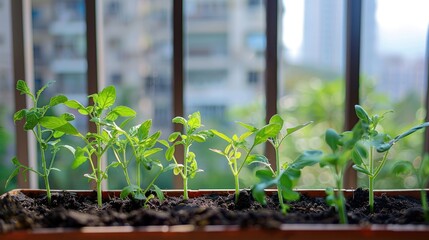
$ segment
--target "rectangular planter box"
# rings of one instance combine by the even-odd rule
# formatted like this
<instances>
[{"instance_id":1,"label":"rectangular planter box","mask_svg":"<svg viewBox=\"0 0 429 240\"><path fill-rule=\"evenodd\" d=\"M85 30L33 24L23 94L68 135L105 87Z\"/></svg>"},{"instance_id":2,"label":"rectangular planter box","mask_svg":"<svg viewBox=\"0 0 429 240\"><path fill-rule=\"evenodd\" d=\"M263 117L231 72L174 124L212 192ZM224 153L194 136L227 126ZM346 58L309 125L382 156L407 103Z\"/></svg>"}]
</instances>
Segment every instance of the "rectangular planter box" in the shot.
<instances>
[{"instance_id":1,"label":"rectangular planter box","mask_svg":"<svg viewBox=\"0 0 429 240\"><path fill-rule=\"evenodd\" d=\"M242 229L238 226L216 226L196 227L192 225L160 226L136 227L123 226L117 227L85 227L78 229L66 229L62 228L48 229L38 229L23 231L19 231L4 233L0 233L0 239L16 240L21 239L49 240L88 239L116 239L120 240L129 239L202 239L206 240L215 239L246 239L250 240L255 239L268 239L272 240L283 239L316 239L320 240L325 239L378 239L411 239L429 239L429 225L369 225L365 226L359 225L323 224L284 224L278 229L270 229L250 228ZM419 199L421 193L417 190L382 190L376 191L376 195L385 194L389 196L410 196ZM233 190L201 190L199 191L189 191L189 198L211 193L222 194L233 193ZM36 196L43 192L42 190L13 190L8 194L14 194L21 192L29 196ZM319 197L325 196L324 190L299 190L308 196ZM119 196L119 191L104 191L102 196L107 199L108 197ZM164 192L168 196L179 196L184 192L180 190L168 190ZM95 196L95 191L73 191L79 194ZM353 190L345 190L346 197L353 194Z\"/></svg>"}]
</instances>

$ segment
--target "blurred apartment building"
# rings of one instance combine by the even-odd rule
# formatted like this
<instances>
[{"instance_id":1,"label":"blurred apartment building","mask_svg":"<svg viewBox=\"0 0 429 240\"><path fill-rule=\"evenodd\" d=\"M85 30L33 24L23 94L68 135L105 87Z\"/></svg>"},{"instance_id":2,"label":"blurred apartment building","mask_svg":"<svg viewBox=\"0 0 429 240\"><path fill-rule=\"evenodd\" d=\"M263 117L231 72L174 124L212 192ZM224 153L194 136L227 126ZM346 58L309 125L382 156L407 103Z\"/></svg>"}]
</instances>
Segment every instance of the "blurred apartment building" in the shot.
<instances>
[{"instance_id":1,"label":"blurred apartment building","mask_svg":"<svg viewBox=\"0 0 429 240\"><path fill-rule=\"evenodd\" d=\"M263 71L264 67L265 31L264 5L262 0L190 0L185 2L185 97L185 109L186 113L198 110L207 118L223 119L229 107L241 106L253 101L258 94L263 94ZM156 127L170 126L171 113L172 75L172 30L171 17L172 0L129 0L125 1L115 0L103 0L103 42L104 85L113 84L118 87L121 101L136 107L143 118L152 118ZM61 92L85 102L86 77L85 10L83 0L56 1L52 0L33 0L32 16L34 32L35 79L38 87L49 80L56 80L55 90Z\"/></svg>"}]
</instances>

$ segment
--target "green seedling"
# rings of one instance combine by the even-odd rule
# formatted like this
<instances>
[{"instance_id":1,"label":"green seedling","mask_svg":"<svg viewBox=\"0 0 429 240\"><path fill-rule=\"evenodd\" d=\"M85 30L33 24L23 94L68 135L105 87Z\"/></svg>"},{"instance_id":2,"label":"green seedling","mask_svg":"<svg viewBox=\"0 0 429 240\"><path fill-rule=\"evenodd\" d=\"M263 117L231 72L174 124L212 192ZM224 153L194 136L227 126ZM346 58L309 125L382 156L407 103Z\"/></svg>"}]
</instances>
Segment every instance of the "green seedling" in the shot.
<instances>
[{"instance_id":1,"label":"green seedling","mask_svg":"<svg viewBox=\"0 0 429 240\"><path fill-rule=\"evenodd\" d=\"M267 169L262 169L257 171L256 175L261 181L252 188L252 194L255 199L262 204L266 205L265 193L265 189L272 186L276 186L278 191L279 202L281 209L282 213L286 214L289 209L289 205L285 203L285 200L292 201L299 200L300 194L294 191L294 189L296 186L301 175L301 171L304 167L313 165L319 162L320 156L323 153L319 151L307 151L301 155L295 160L289 164L284 164L281 169L274 172L271 168Z\"/></svg>"},{"instance_id":2,"label":"green seedling","mask_svg":"<svg viewBox=\"0 0 429 240\"><path fill-rule=\"evenodd\" d=\"M226 141L228 144L223 151L218 149L210 149L210 150L223 156L227 159L229 166L234 178L235 190L235 201L238 202L239 193L240 189L239 184L239 175L244 165L248 165L256 163L262 164L271 169L268 159L264 155L258 154L252 154L254 148L259 145L265 143L269 139L275 137L281 129L281 125L274 123L270 123L259 129L253 126L239 122L239 124L249 130L239 136L233 135L231 138L216 130L212 130L213 134ZM249 149L247 139L254 134L253 143ZM240 159L244 156L243 160Z\"/></svg>"},{"instance_id":3,"label":"green seedling","mask_svg":"<svg viewBox=\"0 0 429 240\"><path fill-rule=\"evenodd\" d=\"M400 161L395 164L393 168L393 172L398 175L413 175L416 177L418 186L420 189L421 202L425 221L429 223L429 209L427 199L427 195L425 189L426 184L429 180L429 155L426 153L423 158L422 158L418 167L414 167L412 163L408 161Z\"/></svg>"},{"instance_id":4,"label":"green seedling","mask_svg":"<svg viewBox=\"0 0 429 240\"><path fill-rule=\"evenodd\" d=\"M184 189L183 199L188 200L188 179L195 177L198 172L202 172L203 170L198 168L198 166L195 153L189 150L194 142L205 142L208 137L212 136L211 131L207 130L198 130L203 126L201 123L201 117L199 112L195 112L189 115L187 120L181 116L173 118L172 122L175 123L180 124L184 127L184 132L174 132L169 136L168 141L162 140L158 141L162 144L167 147L165 155L167 161L174 161L173 165L174 167L173 171L175 175L180 175L183 180L183 191ZM182 145L184 148L184 156L183 154L184 164L179 164L174 155L177 146ZM173 144L171 146L169 142Z\"/></svg>"},{"instance_id":5,"label":"green seedling","mask_svg":"<svg viewBox=\"0 0 429 240\"><path fill-rule=\"evenodd\" d=\"M102 205L102 181L108 178L108 170L109 168L118 166L117 162L113 162L103 169L102 162L102 158L107 151L115 144L117 139L109 135L109 131L117 130L118 125L114 122L120 117L126 118L119 126L122 127L132 119L135 117L136 113L133 109L125 106L119 106L113 107L116 100L116 90L114 86L108 86L98 93L93 94L88 97L92 101L92 105L85 107L82 104L75 100L70 100L64 103L65 105L73 109L75 109L81 114L89 117L90 121L96 125L96 132L89 132L85 135L79 134L79 137L85 142L85 146L76 148L75 159L72 165L72 168L76 168L88 161L90 162L92 173L86 174L84 176L91 180L95 181L97 193L97 203L100 208Z\"/></svg>"},{"instance_id":6,"label":"green seedling","mask_svg":"<svg viewBox=\"0 0 429 240\"><path fill-rule=\"evenodd\" d=\"M76 128L71 125L70 121L74 120L74 116L69 113L65 113L59 116L48 116L47 113L52 107L62 104L68 100L66 96L62 95L58 95L51 98L48 104L43 106L39 106L40 97L43 92L51 83L49 83L37 91L36 96L31 92L25 81L19 79L17 82L16 88L20 93L26 95L30 98L33 105L31 108L19 110L14 115L14 122L25 119L24 128L25 131L31 131L35 137L40 151L41 163L41 171L21 164L15 156L12 161L16 168L9 177L6 183L6 186L12 178L19 174L20 169L24 173L28 171L34 172L39 176L43 178L47 194L47 198L49 205L51 202L51 191L49 182L49 178L51 171L61 171L58 169L53 167L58 152L61 148L65 148L73 152L75 151L73 147L66 145L60 145L61 138L64 134L77 135L79 134ZM50 151L50 160L47 156Z\"/></svg>"},{"instance_id":7,"label":"green seedling","mask_svg":"<svg viewBox=\"0 0 429 240\"><path fill-rule=\"evenodd\" d=\"M336 190L327 187L326 192L327 195L326 200L329 205L334 207L338 213L340 223L345 224L348 222L346 213L345 202L343 191L343 180L345 171L348 164L351 159L357 143L361 138L362 134L362 128L359 122L353 129L352 131L346 131L340 134L332 129L328 129L325 134L325 140L332 152L321 155L313 155L313 161L319 161L319 165L322 167L329 167L333 174Z\"/></svg>"},{"instance_id":8,"label":"green seedling","mask_svg":"<svg viewBox=\"0 0 429 240\"><path fill-rule=\"evenodd\" d=\"M150 129L152 125L152 120L148 120L143 123L130 128L128 132L122 130L119 126L115 125L112 131L108 132L109 136L117 139L112 148L116 161L116 165L121 167L123 171L127 186L122 189L120 196L122 199L130 196L134 199L147 201L154 197L153 193L146 197L149 190L154 190L158 198L162 201L164 196L160 188L155 185L155 181L160 175L162 173L172 169L172 166L164 167L158 159L154 158L154 154L155 154L163 150L155 146L161 134L160 130L151 135L150 134ZM142 173L141 175L142 166L147 170L152 170L155 165L160 169L152 180L144 189L141 185ZM130 162L134 159L136 163L135 172L136 170L136 180L132 181L129 175ZM126 150L131 149L131 151Z\"/></svg>"},{"instance_id":9,"label":"green seedling","mask_svg":"<svg viewBox=\"0 0 429 240\"><path fill-rule=\"evenodd\" d=\"M357 171L367 175L369 180L369 203L370 211L374 213L374 186L375 180L378 175L387 162L389 151L398 141L415 132L418 130L425 128L429 126L429 122L416 126L401 134L392 139L388 134L377 132L377 126L384 118L386 113L381 116L375 115L371 116L360 106L356 104L355 110L361 124L363 132L362 138L356 145L355 151L353 153L353 159L354 163L353 168ZM383 155L377 166L376 163L375 151Z\"/></svg>"}]
</instances>

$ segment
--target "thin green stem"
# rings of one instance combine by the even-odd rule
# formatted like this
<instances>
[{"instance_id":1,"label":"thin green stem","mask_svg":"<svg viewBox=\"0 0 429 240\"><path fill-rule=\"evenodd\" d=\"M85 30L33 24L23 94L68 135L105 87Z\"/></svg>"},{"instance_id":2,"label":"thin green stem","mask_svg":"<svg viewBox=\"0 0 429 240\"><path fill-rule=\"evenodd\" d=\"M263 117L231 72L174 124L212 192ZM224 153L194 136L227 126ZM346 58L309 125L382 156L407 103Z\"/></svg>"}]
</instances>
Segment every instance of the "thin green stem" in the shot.
<instances>
[{"instance_id":1,"label":"thin green stem","mask_svg":"<svg viewBox=\"0 0 429 240\"><path fill-rule=\"evenodd\" d=\"M97 140L97 162L96 177L97 187L96 185L97 191L97 202L99 207L102 207L102 182L103 178L102 173L102 158L101 160L102 154L101 141L98 137ZM97 134L101 135L101 127L98 123L97 126Z\"/></svg>"},{"instance_id":2,"label":"thin green stem","mask_svg":"<svg viewBox=\"0 0 429 240\"><path fill-rule=\"evenodd\" d=\"M348 222L345 205L345 200L343 190L343 177L342 177L345 170L346 169L341 169L337 171L337 180L336 178L337 186L337 197L339 201L338 207L339 219L341 224L347 224Z\"/></svg>"},{"instance_id":3,"label":"thin green stem","mask_svg":"<svg viewBox=\"0 0 429 240\"><path fill-rule=\"evenodd\" d=\"M153 184L154 186L154 183L156 180L160 175L163 171L163 168L160 169L160 170L150 183L148 185L144 191L143 194L146 194L147 190L148 192L150 188Z\"/></svg>"},{"instance_id":4,"label":"thin green stem","mask_svg":"<svg viewBox=\"0 0 429 240\"><path fill-rule=\"evenodd\" d=\"M429 209L428 205L427 196L426 192L424 188L421 188L421 200L422 208L424 216L425 221L428 223L429 223Z\"/></svg>"},{"instance_id":5,"label":"thin green stem","mask_svg":"<svg viewBox=\"0 0 429 240\"><path fill-rule=\"evenodd\" d=\"M246 162L247 159L255 146L256 145L252 145L252 147L248 150L250 151L247 151L246 155L243 162L241 163L240 168L239 168L237 173L239 174L241 171L241 170Z\"/></svg>"},{"instance_id":6,"label":"thin green stem","mask_svg":"<svg viewBox=\"0 0 429 240\"><path fill-rule=\"evenodd\" d=\"M190 145L188 142L188 140L186 140L185 143L184 156L184 160L183 179L183 186L184 190L183 199L185 200L189 199L188 194L188 164L187 157L189 153L189 149Z\"/></svg>"},{"instance_id":7,"label":"thin green stem","mask_svg":"<svg viewBox=\"0 0 429 240\"><path fill-rule=\"evenodd\" d=\"M374 147L372 146L370 146L369 155L369 174L370 172L369 179L369 202L370 212L373 213L374 211L374 192L373 194L374 188L374 162L373 155Z\"/></svg>"},{"instance_id":8,"label":"thin green stem","mask_svg":"<svg viewBox=\"0 0 429 240\"><path fill-rule=\"evenodd\" d=\"M239 176L238 174L234 174L235 190L235 203L237 203L239 199L239 195L240 191L239 186Z\"/></svg>"},{"instance_id":9,"label":"thin green stem","mask_svg":"<svg viewBox=\"0 0 429 240\"><path fill-rule=\"evenodd\" d=\"M279 148L275 146L274 145L275 150L276 162L276 177L278 177L279 176L281 171L280 162ZM282 192L280 186L280 184L277 184L278 195L279 203L283 212L284 211L286 210L285 204L283 198Z\"/></svg>"},{"instance_id":10,"label":"thin green stem","mask_svg":"<svg viewBox=\"0 0 429 240\"><path fill-rule=\"evenodd\" d=\"M43 171L43 175L42 176L44 180L47 196L48 204L51 204L51 194L49 182L49 170L47 167L45 152L45 150L43 146L42 145L42 134L40 125L38 125L37 128L37 137L41 153L41 162Z\"/></svg>"}]
</instances>

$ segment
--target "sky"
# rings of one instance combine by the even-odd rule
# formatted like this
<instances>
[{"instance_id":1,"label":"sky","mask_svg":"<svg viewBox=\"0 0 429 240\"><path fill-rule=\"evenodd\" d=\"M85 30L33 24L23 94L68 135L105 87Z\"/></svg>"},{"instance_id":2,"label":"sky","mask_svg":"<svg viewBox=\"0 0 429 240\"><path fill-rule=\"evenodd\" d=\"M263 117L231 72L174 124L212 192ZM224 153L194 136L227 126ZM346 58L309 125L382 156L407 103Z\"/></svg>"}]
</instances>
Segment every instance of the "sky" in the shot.
<instances>
[{"instance_id":1,"label":"sky","mask_svg":"<svg viewBox=\"0 0 429 240\"><path fill-rule=\"evenodd\" d=\"M376 0L377 9L376 12L376 18L378 30L378 49L381 54L398 54L411 58L421 55L425 48L425 42L427 31L429 24L429 0ZM284 34L283 41L288 49L290 57L294 58L299 57L299 50L302 41L304 18L304 0L282 0L286 7L283 18Z\"/></svg>"}]
</instances>

